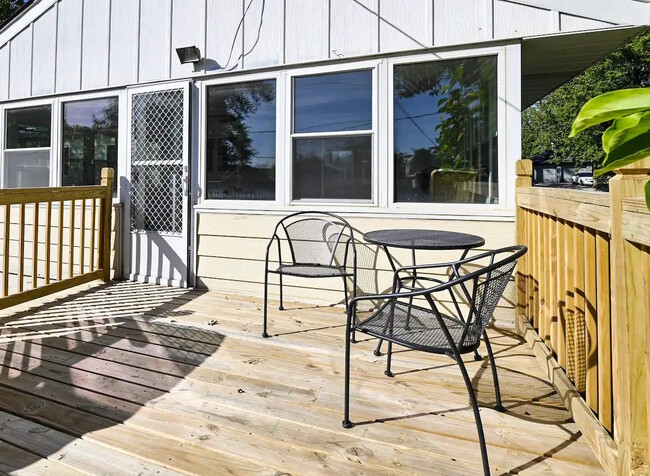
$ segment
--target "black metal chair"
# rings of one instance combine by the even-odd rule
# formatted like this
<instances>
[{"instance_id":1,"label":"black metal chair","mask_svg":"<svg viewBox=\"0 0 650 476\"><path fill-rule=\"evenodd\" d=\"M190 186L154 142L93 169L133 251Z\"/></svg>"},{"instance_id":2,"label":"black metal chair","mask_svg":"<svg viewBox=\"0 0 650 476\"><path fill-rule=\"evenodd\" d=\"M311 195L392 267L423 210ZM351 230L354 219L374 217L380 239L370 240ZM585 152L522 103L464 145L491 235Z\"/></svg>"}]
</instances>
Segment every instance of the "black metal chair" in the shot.
<instances>
[{"instance_id":1,"label":"black metal chair","mask_svg":"<svg viewBox=\"0 0 650 476\"><path fill-rule=\"evenodd\" d=\"M343 281L345 297L346 313L348 309L348 293L347 278L353 278L353 298L356 294L357 258L353 229L346 220L335 214L324 212L305 211L292 214L282 219L276 226L272 237L266 249L264 289L264 314L263 337L268 337L267 326L268 273L279 274L280 292L280 310L284 310L283 303L283 275L311 278L324 278L341 277ZM269 253L275 240L277 244L279 266L275 269L269 269ZM291 255L291 262L285 263L282 259L281 238L286 239ZM352 259L352 270L350 271L347 265L350 254Z\"/></svg>"},{"instance_id":2,"label":"black metal chair","mask_svg":"<svg viewBox=\"0 0 650 476\"><path fill-rule=\"evenodd\" d=\"M395 270L393 292L389 294L360 296L352 299L349 306L346 331L345 372L345 396L343 428L353 427L349 417L350 341L351 333L357 331L388 341L388 346L386 375L392 376L390 369L393 343L409 348L426 352L449 355L458 364L467 388L477 427L485 475L489 475L488 456L479 410L471 381L461 357L462 354L475 352L483 335L491 365L496 397L496 410L503 411L496 367L486 328L515 268L517 260L528 250L523 246L514 246L484 253L458 261L431 265L406 266ZM436 286L405 292L396 292L402 288L401 281L413 281L413 271L437 269L446 268L451 269L451 279L447 280L427 277L427 281L437 281ZM467 310L464 316L459 306L455 305L457 316L441 313L435 299L441 293L450 293L456 303L455 293L467 301ZM368 300L381 301L380 307L369 316L359 319L356 312L357 303ZM428 304L428 308L409 304L409 300L414 297L423 297ZM400 275L407 271L412 271L406 278Z\"/></svg>"}]
</instances>

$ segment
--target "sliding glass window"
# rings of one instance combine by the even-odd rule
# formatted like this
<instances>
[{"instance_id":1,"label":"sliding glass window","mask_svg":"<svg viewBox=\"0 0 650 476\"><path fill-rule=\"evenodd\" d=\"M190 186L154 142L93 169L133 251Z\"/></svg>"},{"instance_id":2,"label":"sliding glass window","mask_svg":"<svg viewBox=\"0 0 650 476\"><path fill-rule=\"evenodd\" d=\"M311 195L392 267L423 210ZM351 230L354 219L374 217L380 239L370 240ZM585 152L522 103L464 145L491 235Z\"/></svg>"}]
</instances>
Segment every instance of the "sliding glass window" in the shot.
<instances>
[{"instance_id":1,"label":"sliding glass window","mask_svg":"<svg viewBox=\"0 0 650 476\"><path fill-rule=\"evenodd\" d=\"M298 77L293 80L293 154L292 183L294 200L349 200L372 201L372 70L358 71Z\"/></svg>"},{"instance_id":2,"label":"sliding glass window","mask_svg":"<svg viewBox=\"0 0 650 476\"><path fill-rule=\"evenodd\" d=\"M206 199L255 200L275 200L276 150L276 86L275 79L243 83L209 86L207 92L206 174L205 193Z\"/></svg>"},{"instance_id":3,"label":"sliding glass window","mask_svg":"<svg viewBox=\"0 0 650 476\"><path fill-rule=\"evenodd\" d=\"M4 188L33 187L47 187L50 183L51 112L51 105L6 110L6 122L4 160Z\"/></svg>"},{"instance_id":4,"label":"sliding glass window","mask_svg":"<svg viewBox=\"0 0 650 476\"><path fill-rule=\"evenodd\" d=\"M62 186L85 185L99 185L101 181L101 168L110 167L114 169L117 177L118 131L118 116L119 102L117 97L96 99L63 103L63 143L62 166Z\"/></svg>"},{"instance_id":5,"label":"sliding glass window","mask_svg":"<svg viewBox=\"0 0 650 476\"><path fill-rule=\"evenodd\" d=\"M482 57L399 65L394 66L393 124L394 130L394 202L480 203L498 204L497 77L497 56Z\"/></svg>"}]
</instances>

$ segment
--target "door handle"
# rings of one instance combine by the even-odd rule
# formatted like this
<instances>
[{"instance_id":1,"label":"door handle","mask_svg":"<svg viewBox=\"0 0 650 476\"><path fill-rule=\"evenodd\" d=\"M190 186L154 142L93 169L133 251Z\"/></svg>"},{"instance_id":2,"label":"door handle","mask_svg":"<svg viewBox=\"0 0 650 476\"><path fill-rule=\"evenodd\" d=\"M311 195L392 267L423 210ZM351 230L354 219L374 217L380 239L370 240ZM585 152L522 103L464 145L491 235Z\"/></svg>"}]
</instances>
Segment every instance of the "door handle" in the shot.
<instances>
[{"instance_id":1,"label":"door handle","mask_svg":"<svg viewBox=\"0 0 650 476\"><path fill-rule=\"evenodd\" d=\"M187 170L187 166L184 166L183 169L183 180L182 178L183 184L183 196L188 196L189 190L188 175Z\"/></svg>"}]
</instances>

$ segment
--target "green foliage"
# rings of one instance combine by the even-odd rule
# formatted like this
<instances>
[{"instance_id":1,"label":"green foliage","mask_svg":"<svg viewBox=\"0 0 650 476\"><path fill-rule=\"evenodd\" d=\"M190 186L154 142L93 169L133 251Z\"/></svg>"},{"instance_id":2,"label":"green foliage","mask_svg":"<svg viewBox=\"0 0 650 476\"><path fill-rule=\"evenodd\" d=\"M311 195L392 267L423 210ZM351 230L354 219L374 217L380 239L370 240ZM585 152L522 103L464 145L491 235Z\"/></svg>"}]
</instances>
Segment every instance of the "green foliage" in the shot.
<instances>
[{"instance_id":1,"label":"green foliage","mask_svg":"<svg viewBox=\"0 0 650 476\"><path fill-rule=\"evenodd\" d=\"M4 22L4 21L27 2L24 0L0 0L0 24Z\"/></svg>"},{"instance_id":2,"label":"green foliage","mask_svg":"<svg viewBox=\"0 0 650 476\"><path fill-rule=\"evenodd\" d=\"M627 44L553 92L525 111L522 116L522 157L530 157L550 151L554 161L568 160L580 164L588 164L594 162L602 162L606 155L602 147L602 137L607 125L600 123L585 130L577 136L570 138L572 124L584 104L596 96L616 90L650 86L650 57L647 53L650 49L650 32L632 40Z\"/></svg>"}]
</instances>

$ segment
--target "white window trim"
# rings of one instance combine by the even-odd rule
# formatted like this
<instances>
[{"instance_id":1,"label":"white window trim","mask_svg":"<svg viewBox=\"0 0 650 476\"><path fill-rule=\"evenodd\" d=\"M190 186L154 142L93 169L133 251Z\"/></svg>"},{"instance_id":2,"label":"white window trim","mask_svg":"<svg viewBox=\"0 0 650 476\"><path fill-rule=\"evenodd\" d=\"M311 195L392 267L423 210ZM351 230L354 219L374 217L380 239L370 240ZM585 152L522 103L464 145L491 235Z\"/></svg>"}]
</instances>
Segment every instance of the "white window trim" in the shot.
<instances>
[{"instance_id":1,"label":"white window trim","mask_svg":"<svg viewBox=\"0 0 650 476\"><path fill-rule=\"evenodd\" d=\"M200 188L205 184L206 146L205 142L207 97L205 89L209 85L240 83L266 79L276 79L276 199L272 201L252 200L248 201L205 199L201 189L194 209L196 213L260 213L281 214L317 208L321 210L361 216L447 219L452 220L512 220L514 216L514 166L521 144L509 144L519 136L509 133L508 127L515 128L514 119L519 117L520 111L509 111L508 102L518 102L520 68L519 45L505 45L461 50L396 56L380 59L362 60L353 62L248 74L243 73L199 81L199 132L198 183ZM393 203L393 82L393 65L440 60L469 58L479 56L497 56L498 136L499 163L498 182L499 204L477 204ZM351 71L373 68L373 202L354 203L349 201L317 200L292 200L292 136L293 105L292 90L293 78L299 76Z\"/></svg>"},{"instance_id":2,"label":"white window trim","mask_svg":"<svg viewBox=\"0 0 650 476\"><path fill-rule=\"evenodd\" d=\"M56 163L54 152L58 146L57 135L57 117L58 113L55 99L51 98L49 99L39 99L19 101L0 105L0 188L4 189L6 187L5 180L5 151L14 151L47 150L47 147L20 149L5 149L7 129L6 128L6 112L18 109L22 109L41 106L51 106L50 143L49 150L50 154L49 163L49 171L50 175L49 182L50 187L54 182Z\"/></svg>"},{"instance_id":3,"label":"white window trim","mask_svg":"<svg viewBox=\"0 0 650 476\"><path fill-rule=\"evenodd\" d=\"M286 143L285 147L286 153L285 176L286 192L285 203L293 208L304 209L313 209L315 205L320 208L333 207L337 210L345 208L378 207L378 168L379 164L378 143L378 85L379 81L378 66L381 60L373 60L340 65L329 65L289 71L286 80L287 101L285 110L288 133L284 139ZM322 137L340 137L363 136L371 135L371 194L370 199L347 200L335 199L293 199L293 139L305 137L317 138ZM372 94L371 105L372 109L371 114L372 128L359 131L319 132L311 133L293 133L294 119L294 104L293 100L294 82L296 78L336 73L346 73L365 70L371 71L372 77L371 82Z\"/></svg>"},{"instance_id":4,"label":"white window trim","mask_svg":"<svg viewBox=\"0 0 650 476\"><path fill-rule=\"evenodd\" d=\"M389 104L387 118L388 158L387 205L388 209L396 212L423 213L438 215L464 215L475 214L479 210L484 213L502 212L508 209L507 190L507 177L508 161L505 142L507 125L506 116L506 100L505 48L501 47L472 50L456 51L412 56L405 58L392 59L388 61L388 98ZM394 202L394 193L394 131L393 123L394 113L393 106L394 84L394 67L398 65L479 57L496 56L497 60L497 128L498 154L497 158L498 170L498 204L464 203L426 203Z\"/></svg>"}]
</instances>

